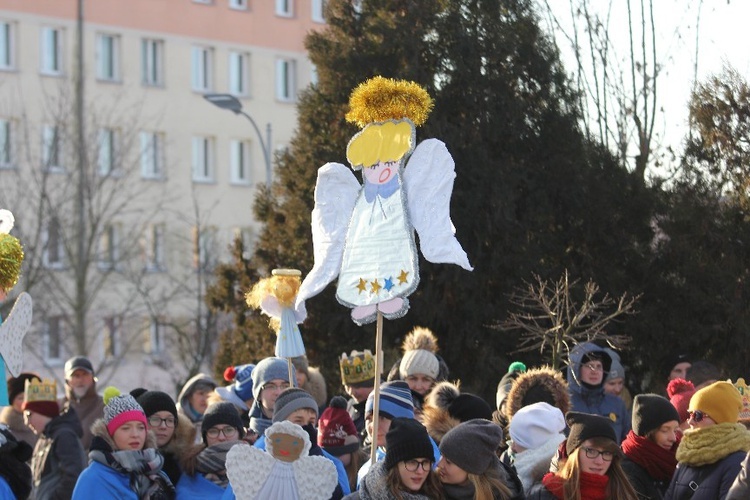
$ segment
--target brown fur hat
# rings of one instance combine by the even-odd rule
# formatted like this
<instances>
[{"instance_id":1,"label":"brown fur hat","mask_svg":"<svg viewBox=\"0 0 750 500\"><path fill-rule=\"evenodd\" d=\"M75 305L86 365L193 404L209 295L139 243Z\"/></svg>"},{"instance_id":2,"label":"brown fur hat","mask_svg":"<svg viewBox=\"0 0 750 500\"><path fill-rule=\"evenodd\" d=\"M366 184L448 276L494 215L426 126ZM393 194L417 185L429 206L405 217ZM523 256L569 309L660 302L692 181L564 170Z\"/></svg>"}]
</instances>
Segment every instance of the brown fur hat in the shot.
<instances>
[{"instance_id":1,"label":"brown fur hat","mask_svg":"<svg viewBox=\"0 0 750 500\"><path fill-rule=\"evenodd\" d=\"M492 409L488 403L474 394L460 392L460 381L455 383L445 382L438 383L427 396L423 408L422 421L431 437L437 442L441 441L443 436L454 427L463 422L474 419L481 419L490 420L492 416Z\"/></svg>"},{"instance_id":2,"label":"brown fur hat","mask_svg":"<svg viewBox=\"0 0 750 500\"><path fill-rule=\"evenodd\" d=\"M524 406L538 402L545 402L558 408L565 415L570 409L570 397L568 389L568 384L561 372L555 370L548 366L541 367L532 369L521 375L515 380L508 394L506 406L506 414L510 421L513 415Z\"/></svg>"}]
</instances>

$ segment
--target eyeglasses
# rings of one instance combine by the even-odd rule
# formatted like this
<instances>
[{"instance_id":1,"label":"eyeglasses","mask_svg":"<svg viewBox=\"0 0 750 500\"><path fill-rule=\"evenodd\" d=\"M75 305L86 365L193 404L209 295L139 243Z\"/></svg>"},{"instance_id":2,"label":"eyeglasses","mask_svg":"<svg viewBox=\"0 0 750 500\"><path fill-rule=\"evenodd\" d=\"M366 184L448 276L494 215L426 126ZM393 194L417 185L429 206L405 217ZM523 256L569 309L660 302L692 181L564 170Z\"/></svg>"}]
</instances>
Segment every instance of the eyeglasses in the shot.
<instances>
[{"instance_id":1,"label":"eyeglasses","mask_svg":"<svg viewBox=\"0 0 750 500\"><path fill-rule=\"evenodd\" d=\"M159 427L162 423L168 428L173 428L175 425L175 420L173 417L163 418L154 415L148 418L148 423L153 427Z\"/></svg>"},{"instance_id":2,"label":"eyeglasses","mask_svg":"<svg viewBox=\"0 0 750 500\"><path fill-rule=\"evenodd\" d=\"M614 453L610 451L602 451L588 447L584 447L583 449L587 458L591 459L595 459L601 455L602 459L607 462L612 461L613 457L614 457Z\"/></svg>"},{"instance_id":3,"label":"eyeglasses","mask_svg":"<svg viewBox=\"0 0 750 500\"><path fill-rule=\"evenodd\" d=\"M432 460L424 460L420 461L416 460L409 460L404 462L404 466L407 471L411 472L415 472L421 467L423 471L428 472L432 469Z\"/></svg>"},{"instance_id":4,"label":"eyeglasses","mask_svg":"<svg viewBox=\"0 0 750 500\"><path fill-rule=\"evenodd\" d=\"M207 436L213 438L218 438L219 434L223 434L227 438L231 438L235 436L238 432L235 427L227 426L229 427L219 428L213 427L206 432Z\"/></svg>"},{"instance_id":5,"label":"eyeglasses","mask_svg":"<svg viewBox=\"0 0 750 500\"><path fill-rule=\"evenodd\" d=\"M600 364L596 364L590 363L588 364L582 365L587 368L591 371L596 372L604 371L604 367Z\"/></svg>"},{"instance_id":6,"label":"eyeglasses","mask_svg":"<svg viewBox=\"0 0 750 500\"><path fill-rule=\"evenodd\" d=\"M700 410L688 410L688 414L689 418L692 418L694 422L699 423L705 419L706 418L711 418L709 415L704 412Z\"/></svg>"},{"instance_id":7,"label":"eyeglasses","mask_svg":"<svg viewBox=\"0 0 750 500\"><path fill-rule=\"evenodd\" d=\"M262 386L262 390L275 391L282 391L290 387L289 383L285 383L277 384L269 383Z\"/></svg>"}]
</instances>

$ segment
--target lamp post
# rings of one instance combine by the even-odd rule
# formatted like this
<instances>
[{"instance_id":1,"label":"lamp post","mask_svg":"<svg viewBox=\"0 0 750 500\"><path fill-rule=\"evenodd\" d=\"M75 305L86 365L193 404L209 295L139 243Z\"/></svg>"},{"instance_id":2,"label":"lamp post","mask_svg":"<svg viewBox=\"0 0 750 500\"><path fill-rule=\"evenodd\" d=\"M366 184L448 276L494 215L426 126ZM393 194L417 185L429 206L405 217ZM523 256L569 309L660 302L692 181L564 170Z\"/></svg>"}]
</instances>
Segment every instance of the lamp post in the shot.
<instances>
[{"instance_id":1,"label":"lamp post","mask_svg":"<svg viewBox=\"0 0 750 500\"><path fill-rule=\"evenodd\" d=\"M259 128L253 118L247 113L243 109L242 103L234 96L230 94L207 93L203 95L206 100L220 108L229 110L236 114L241 114L250 121L258 137L264 155L266 172L266 186L270 189L272 171L270 154L271 146L271 124L267 122L266 129L266 137L264 139Z\"/></svg>"}]
</instances>

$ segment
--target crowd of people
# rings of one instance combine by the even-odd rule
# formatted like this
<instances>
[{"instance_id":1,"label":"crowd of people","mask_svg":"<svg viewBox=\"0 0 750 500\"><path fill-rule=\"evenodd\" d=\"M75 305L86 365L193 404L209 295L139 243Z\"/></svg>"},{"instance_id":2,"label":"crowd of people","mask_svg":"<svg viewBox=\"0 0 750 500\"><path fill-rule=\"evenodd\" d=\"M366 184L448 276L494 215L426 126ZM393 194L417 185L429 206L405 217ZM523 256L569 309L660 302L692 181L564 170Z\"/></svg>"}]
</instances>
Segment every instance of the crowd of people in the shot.
<instances>
[{"instance_id":1,"label":"crowd of people","mask_svg":"<svg viewBox=\"0 0 750 500\"><path fill-rule=\"evenodd\" d=\"M416 328L404 340L403 354L383 380L376 380L374 355L365 349L340 356L342 394L328 399L321 373L303 357L290 360L272 357L226 368L224 386L202 372L189 379L177 396L149 388L106 388L100 396L92 363L81 355L66 361L64 397L59 399L56 384L29 372L8 380L9 405L0 413L0 499L275 499L540 499L581 500L616 499L716 500L749 498L750 432L740 391L711 364L681 356L669 363L662 394L630 394L624 365L616 351L587 342L574 346L565 374L546 366L530 367L516 361L500 373L495 408L479 396L462 390L437 352L437 338L426 328Z\"/></svg>"}]
</instances>

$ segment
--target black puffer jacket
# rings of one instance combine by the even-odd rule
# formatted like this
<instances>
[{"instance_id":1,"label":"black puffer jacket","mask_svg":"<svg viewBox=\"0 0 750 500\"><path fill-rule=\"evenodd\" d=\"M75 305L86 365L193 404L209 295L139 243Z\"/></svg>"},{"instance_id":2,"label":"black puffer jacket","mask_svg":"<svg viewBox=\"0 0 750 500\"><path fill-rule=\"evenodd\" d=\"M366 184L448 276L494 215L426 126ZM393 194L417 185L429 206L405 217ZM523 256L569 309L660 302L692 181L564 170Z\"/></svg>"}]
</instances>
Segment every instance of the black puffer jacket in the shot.
<instances>
[{"instance_id":1,"label":"black puffer jacket","mask_svg":"<svg viewBox=\"0 0 750 500\"><path fill-rule=\"evenodd\" d=\"M740 471L742 462L746 455L745 451L738 451L728 455L723 459L715 463L699 467L687 466L679 463L671 483L664 497L665 500L724 500L732 484Z\"/></svg>"}]
</instances>

